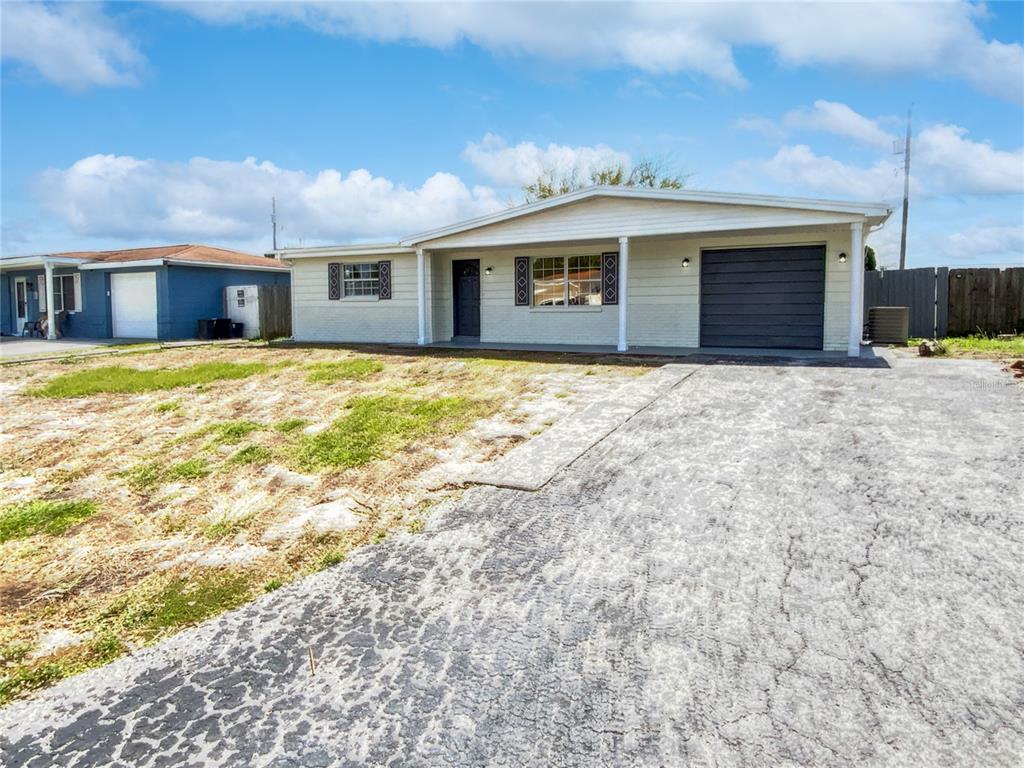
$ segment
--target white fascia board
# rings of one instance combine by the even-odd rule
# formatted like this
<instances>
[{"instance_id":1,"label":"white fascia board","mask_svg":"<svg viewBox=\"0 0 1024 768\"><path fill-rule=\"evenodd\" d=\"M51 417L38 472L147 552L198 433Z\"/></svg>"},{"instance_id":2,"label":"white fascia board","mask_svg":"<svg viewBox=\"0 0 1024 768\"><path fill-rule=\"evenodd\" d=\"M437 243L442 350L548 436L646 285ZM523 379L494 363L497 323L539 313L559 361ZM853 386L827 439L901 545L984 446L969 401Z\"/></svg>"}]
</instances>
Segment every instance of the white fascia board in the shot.
<instances>
[{"instance_id":1,"label":"white fascia board","mask_svg":"<svg viewBox=\"0 0 1024 768\"><path fill-rule=\"evenodd\" d=\"M480 241L466 240L451 249L476 249L559 243L589 243L614 241L623 236L632 238L649 237L708 235L720 235L732 232L779 232L796 229L828 228L863 221L864 217L853 214L838 214L833 217L812 222L796 217L766 223L762 221L753 222L747 225L734 223L721 227L698 225L683 226L667 225L646 228L642 230L613 231L589 233L584 237L575 237L568 240L562 235L554 234L532 237L526 242L517 237L490 238ZM436 246L440 251L451 248L442 242Z\"/></svg>"},{"instance_id":2,"label":"white fascia board","mask_svg":"<svg viewBox=\"0 0 1024 768\"><path fill-rule=\"evenodd\" d=\"M597 197L614 197L669 201L726 204L820 211L860 215L866 218L880 218L883 222L891 212L891 208L884 203L863 203L817 199L715 192L710 191L643 189L624 187L597 186L583 189L439 228L421 233L401 240L399 244L408 247L446 236L532 214L553 208Z\"/></svg>"},{"instance_id":3,"label":"white fascia board","mask_svg":"<svg viewBox=\"0 0 1024 768\"><path fill-rule=\"evenodd\" d=\"M274 252L282 259L290 260L312 258L339 257L380 256L414 254L415 249L395 243L370 243L362 244L285 249Z\"/></svg>"},{"instance_id":4,"label":"white fascia board","mask_svg":"<svg viewBox=\"0 0 1024 768\"><path fill-rule=\"evenodd\" d=\"M117 269L137 267L158 267L164 265L165 259L155 259L115 262L90 262L82 264L80 270L100 270Z\"/></svg>"},{"instance_id":5,"label":"white fascia board","mask_svg":"<svg viewBox=\"0 0 1024 768\"><path fill-rule=\"evenodd\" d=\"M167 259L166 264L171 265L211 268L228 269L251 271L263 271L286 272L290 272L290 267L276 260L267 258L267 265L247 265L220 263L201 261L192 261L185 259Z\"/></svg>"},{"instance_id":6,"label":"white fascia board","mask_svg":"<svg viewBox=\"0 0 1024 768\"><path fill-rule=\"evenodd\" d=\"M0 258L0 270L12 269L35 268L43 268L48 263L55 267L72 266L77 266L81 267L85 262L81 259L65 257L30 256L18 257Z\"/></svg>"},{"instance_id":7,"label":"white fascia board","mask_svg":"<svg viewBox=\"0 0 1024 768\"><path fill-rule=\"evenodd\" d=\"M168 265L241 270L286 272L290 271L289 267L283 264L251 265L244 265L220 263L203 261L192 261L185 259L156 259L113 262L92 262L81 265L80 270L108 270L134 268L150 268Z\"/></svg>"}]
</instances>

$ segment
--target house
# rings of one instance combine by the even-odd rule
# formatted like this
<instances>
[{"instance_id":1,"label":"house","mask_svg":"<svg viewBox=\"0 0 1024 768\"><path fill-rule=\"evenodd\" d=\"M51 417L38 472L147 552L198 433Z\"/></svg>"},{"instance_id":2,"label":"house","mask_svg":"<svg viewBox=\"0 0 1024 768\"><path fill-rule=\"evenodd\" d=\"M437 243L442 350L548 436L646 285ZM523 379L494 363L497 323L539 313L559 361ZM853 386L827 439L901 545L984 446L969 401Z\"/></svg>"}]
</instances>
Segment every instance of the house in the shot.
<instances>
[{"instance_id":1,"label":"house","mask_svg":"<svg viewBox=\"0 0 1024 768\"><path fill-rule=\"evenodd\" d=\"M182 339L196 336L198 319L224 316L224 287L235 285L289 284L289 268L275 259L202 245L174 245L101 252L79 252L0 258L0 294L3 298L0 328L5 335L20 335L26 324L45 316L50 339L58 329L66 337L95 338Z\"/></svg>"},{"instance_id":2,"label":"house","mask_svg":"<svg viewBox=\"0 0 1024 768\"><path fill-rule=\"evenodd\" d=\"M292 265L293 336L299 342L380 342L404 344L569 345L611 349L776 348L822 350L859 356L862 327L863 254L865 237L884 223L891 212L887 205L724 193L595 186L425 232L396 242L282 250L278 255Z\"/></svg>"}]
</instances>

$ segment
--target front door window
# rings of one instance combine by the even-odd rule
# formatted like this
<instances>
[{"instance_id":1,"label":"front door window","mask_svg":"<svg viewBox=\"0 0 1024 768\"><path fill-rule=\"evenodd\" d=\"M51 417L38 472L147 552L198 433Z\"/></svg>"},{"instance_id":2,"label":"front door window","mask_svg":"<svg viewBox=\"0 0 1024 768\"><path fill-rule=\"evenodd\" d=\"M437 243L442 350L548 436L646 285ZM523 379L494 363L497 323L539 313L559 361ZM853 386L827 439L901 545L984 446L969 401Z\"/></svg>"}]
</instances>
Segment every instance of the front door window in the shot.
<instances>
[{"instance_id":1,"label":"front door window","mask_svg":"<svg viewBox=\"0 0 1024 768\"><path fill-rule=\"evenodd\" d=\"M27 298L27 282L25 278L17 278L15 284L17 321L22 322L27 320L28 313Z\"/></svg>"}]
</instances>

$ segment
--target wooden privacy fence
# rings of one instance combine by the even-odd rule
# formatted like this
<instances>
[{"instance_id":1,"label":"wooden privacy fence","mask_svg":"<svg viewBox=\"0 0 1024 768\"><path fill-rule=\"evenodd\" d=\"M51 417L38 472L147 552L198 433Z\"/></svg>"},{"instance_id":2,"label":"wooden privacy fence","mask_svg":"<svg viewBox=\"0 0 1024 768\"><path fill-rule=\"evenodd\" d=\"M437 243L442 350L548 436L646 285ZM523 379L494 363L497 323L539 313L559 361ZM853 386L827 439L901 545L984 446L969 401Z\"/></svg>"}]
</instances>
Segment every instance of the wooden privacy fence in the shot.
<instances>
[{"instance_id":1,"label":"wooden privacy fence","mask_svg":"<svg viewBox=\"0 0 1024 768\"><path fill-rule=\"evenodd\" d=\"M917 337L940 338L950 335L1013 333L1024 333L1024 268L963 268L930 267L905 270L871 271L865 273L864 298L865 319L871 306L905 306L909 308L909 335Z\"/></svg>"},{"instance_id":2,"label":"wooden privacy fence","mask_svg":"<svg viewBox=\"0 0 1024 768\"><path fill-rule=\"evenodd\" d=\"M260 285L258 289L259 300L258 304L259 310L260 336L265 339L291 336L291 310L290 287L286 285Z\"/></svg>"}]
</instances>

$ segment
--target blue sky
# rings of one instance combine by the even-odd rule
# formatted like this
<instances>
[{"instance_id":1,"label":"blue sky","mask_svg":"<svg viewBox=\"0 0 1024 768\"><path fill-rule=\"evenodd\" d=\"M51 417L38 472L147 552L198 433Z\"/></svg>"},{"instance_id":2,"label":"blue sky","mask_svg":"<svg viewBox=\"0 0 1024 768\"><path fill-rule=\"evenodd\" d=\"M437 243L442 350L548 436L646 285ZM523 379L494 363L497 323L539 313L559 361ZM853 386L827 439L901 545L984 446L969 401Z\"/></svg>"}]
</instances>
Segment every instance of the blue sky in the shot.
<instances>
[{"instance_id":1,"label":"blue sky","mask_svg":"<svg viewBox=\"0 0 1024 768\"><path fill-rule=\"evenodd\" d=\"M900 202L902 160L891 151L912 102L914 127L909 264L1024 264L1024 6L1015 3L811 4L458 4L2 3L2 235L5 254L192 241L260 251L270 247L269 197L277 196L284 245L391 239L521 201L520 187L543 169L574 170L581 175L612 160L663 159L685 174L693 188ZM898 253L898 215L870 241L890 265Z\"/></svg>"}]
</instances>

